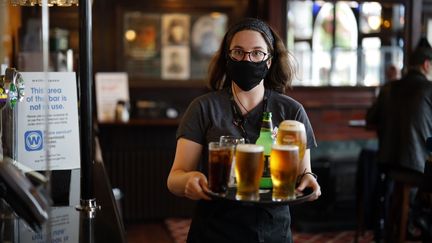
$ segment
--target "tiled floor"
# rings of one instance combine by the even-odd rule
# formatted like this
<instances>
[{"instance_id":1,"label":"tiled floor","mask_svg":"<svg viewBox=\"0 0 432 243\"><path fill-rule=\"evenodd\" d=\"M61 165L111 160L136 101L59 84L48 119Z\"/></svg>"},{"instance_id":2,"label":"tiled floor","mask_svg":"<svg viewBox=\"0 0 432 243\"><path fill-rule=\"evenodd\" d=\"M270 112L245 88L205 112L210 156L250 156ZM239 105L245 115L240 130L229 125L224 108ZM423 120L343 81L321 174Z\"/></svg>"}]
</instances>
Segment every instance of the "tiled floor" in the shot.
<instances>
[{"instance_id":1,"label":"tiled floor","mask_svg":"<svg viewBox=\"0 0 432 243\"><path fill-rule=\"evenodd\" d=\"M127 243L184 243L186 239L188 230L189 229L190 219L172 218L164 221L150 222L135 224L130 224L126 226L127 236ZM296 232L294 229L293 236L294 243L338 243L355 242L355 230L336 231L313 233L308 233ZM372 243L373 235L371 231L368 231L358 238L358 243ZM406 241L406 243L421 243L417 241Z\"/></svg>"},{"instance_id":2,"label":"tiled floor","mask_svg":"<svg viewBox=\"0 0 432 243\"><path fill-rule=\"evenodd\" d=\"M130 243L174 243L174 242L169 233L164 223L165 222L145 222L147 223L132 224L126 225L127 242Z\"/></svg>"},{"instance_id":3,"label":"tiled floor","mask_svg":"<svg viewBox=\"0 0 432 243\"><path fill-rule=\"evenodd\" d=\"M168 219L164 222L156 222L137 224L127 226L126 230L128 243L184 243L186 239L190 221L189 219ZM316 234L294 232L293 238L296 243L308 242L309 243L329 243L327 242L337 243L354 242L355 231L342 231L340 232L334 232L314 233ZM367 243L372 242L372 232L365 232L367 233L358 239L358 243Z\"/></svg>"}]
</instances>

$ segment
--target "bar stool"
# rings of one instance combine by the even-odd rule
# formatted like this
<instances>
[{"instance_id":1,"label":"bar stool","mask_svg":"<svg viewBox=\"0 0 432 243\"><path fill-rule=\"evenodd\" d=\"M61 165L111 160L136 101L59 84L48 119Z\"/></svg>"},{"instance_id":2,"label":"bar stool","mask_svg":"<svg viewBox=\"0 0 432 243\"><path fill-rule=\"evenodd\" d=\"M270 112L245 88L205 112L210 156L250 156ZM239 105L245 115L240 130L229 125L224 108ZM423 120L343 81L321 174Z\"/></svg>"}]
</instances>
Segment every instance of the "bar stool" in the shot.
<instances>
[{"instance_id":1,"label":"bar stool","mask_svg":"<svg viewBox=\"0 0 432 243\"><path fill-rule=\"evenodd\" d=\"M387 174L394 182L394 187L390 197L390 209L388 213L388 217L386 221L385 228L385 236L386 242L399 243L405 242L407 228L408 218L410 206L410 192L412 188L418 188L423 186L424 182L424 177L422 173L417 172L409 170L395 169L390 169Z\"/></svg>"},{"instance_id":2,"label":"bar stool","mask_svg":"<svg viewBox=\"0 0 432 243\"><path fill-rule=\"evenodd\" d=\"M377 216L375 210L375 206L379 196L381 195L381 172L377 163L376 157L377 155L377 150L365 148L361 150L357 163L356 186L356 203L357 227L354 242L358 242L359 238L364 235L366 229L371 227L375 228L377 224L376 221Z\"/></svg>"}]
</instances>

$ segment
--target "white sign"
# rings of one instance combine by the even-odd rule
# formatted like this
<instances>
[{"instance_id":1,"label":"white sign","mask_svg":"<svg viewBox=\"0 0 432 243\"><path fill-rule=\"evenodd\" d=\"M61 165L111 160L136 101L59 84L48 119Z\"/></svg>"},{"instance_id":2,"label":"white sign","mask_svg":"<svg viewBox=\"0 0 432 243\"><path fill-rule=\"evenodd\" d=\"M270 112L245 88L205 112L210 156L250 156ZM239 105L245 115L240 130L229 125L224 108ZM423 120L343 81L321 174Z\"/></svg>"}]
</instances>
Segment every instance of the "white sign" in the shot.
<instances>
[{"instance_id":1,"label":"white sign","mask_svg":"<svg viewBox=\"0 0 432 243\"><path fill-rule=\"evenodd\" d=\"M118 101L122 101L129 102L129 95L128 78L127 73L97 73L95 76L96 96L97 102L97 116L99 122L107 122L115 120L115 109Z\"/></svg>"},{"instance_id":2,"label":"white sign","mask_svg":"<svg viewBox=\"0 0 432 243\"><path fill-rule=\"evenodd\" d=\"M69 206L55 207L51 207L51 212L50 219L42 226L42 230L39 232L35 232L31 230L24 220L20 219L19 221L19 228L20 242L31 243L44 243L48 242L47 235L47 225L49 221L51 228L51 243L57 242L68 243L79 243L79 226L80 212L76 210L75 206L80 204L80 169L71 170L70 185L64 185L64 187L70 186L69 201Z\"/></svg>"},{"instance_id":3,"label":"white sign","mask_svg":"<svg viewBox=\"0 0 432 243\"><path fill-rule=\"evenodd\" d=\"M48 83L43 72L23 72L21 73L25 83L25 96L23 101L18 103L17 130L17 161L34 170L57 170L74 169L80 167L80 157L79 136L76 75L72 72L52 72L48 73ZM47 168L46 157L48 153L50 168Z\"/></svg>"},{"instance_id":4,"label":"white sign","mask_svg":"<svg viewBox=\"0 0 432 243\"><path fill-rule=\"evenodd\" d=\"M80 216L78 211L76 210L75 206L71 206L67 207L52 207L49 221L43 225L41 232L35 232L31 230L28 226L23 220L19 220L19 226L20 242L33 243L43 243L48 242L47 232L46 228L48 223L50 224L51 236L51 242L74 243L79 243L79 220Z\"/></svg>"}]
</instances>

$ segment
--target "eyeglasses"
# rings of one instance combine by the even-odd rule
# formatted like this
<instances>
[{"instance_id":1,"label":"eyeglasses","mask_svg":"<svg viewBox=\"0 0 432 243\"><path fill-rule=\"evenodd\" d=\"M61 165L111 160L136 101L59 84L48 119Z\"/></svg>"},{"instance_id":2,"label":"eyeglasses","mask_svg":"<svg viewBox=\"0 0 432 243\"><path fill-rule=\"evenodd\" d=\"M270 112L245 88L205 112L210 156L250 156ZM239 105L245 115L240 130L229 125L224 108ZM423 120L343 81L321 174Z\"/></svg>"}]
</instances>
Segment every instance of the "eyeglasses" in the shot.
<instances>
[{"instance_id":1,"label":"eyeglasses","mask_svg":"<svg viewBox=\"0 0 432 243\"><path fill-rule=\"evenodd\" d=\"M232 60L236 61L240 61L244 59L245 55L248 54L248 57L251 62L255 62L256 63L264 61L271 57L271 55L262 51L258 50L254 50L249 52L247 52L241 49L233 49L228 51L229 55L229 56ZM265 58L268 57L267 59Z\"/></svg>"}]
</instances>

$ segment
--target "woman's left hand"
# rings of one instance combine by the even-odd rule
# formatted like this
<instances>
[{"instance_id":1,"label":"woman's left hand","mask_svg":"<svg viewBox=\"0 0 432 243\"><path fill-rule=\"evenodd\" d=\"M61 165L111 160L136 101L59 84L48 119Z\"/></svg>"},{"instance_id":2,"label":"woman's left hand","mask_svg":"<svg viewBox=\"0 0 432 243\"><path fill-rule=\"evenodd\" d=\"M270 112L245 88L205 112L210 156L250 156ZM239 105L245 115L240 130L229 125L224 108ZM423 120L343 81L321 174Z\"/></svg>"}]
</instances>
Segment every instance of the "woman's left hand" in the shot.
<instances>
[{"instance_id":1,"label":"woman's left hand","mask_svg":"<svg viewBox=\"0 0 432 243\"><path fill-rule=\"evenodd\" d=\"M312 188L313 192L311 196L308 200L308 201L312 201L318 199L318 198L321 194L321 190L319 185L315 177L310 174L304 174L301 179L300 183L296 189L298 191L303 191L306 187Z\"/></svg>"}]
</instances>

